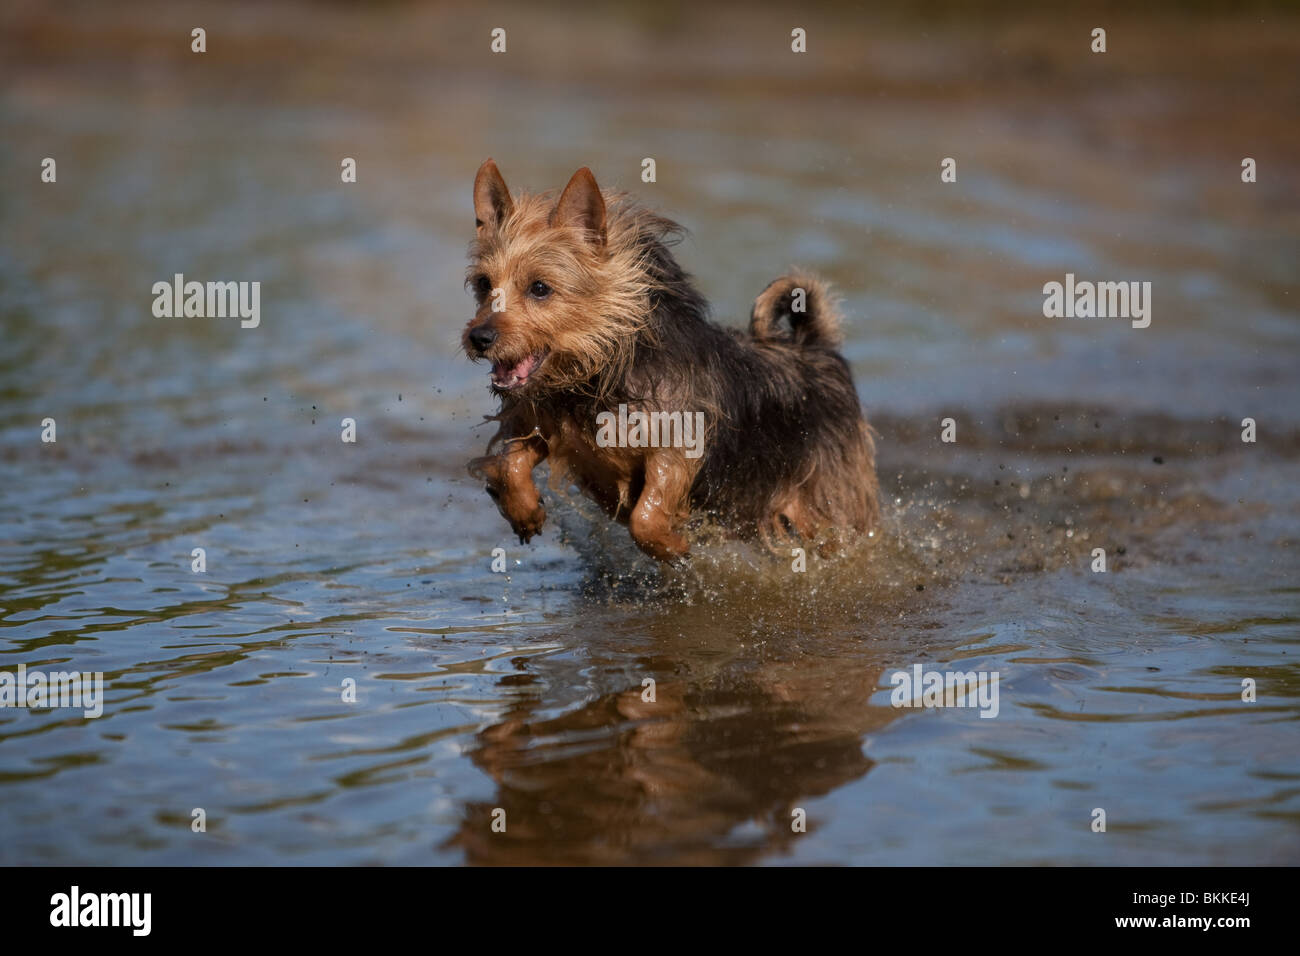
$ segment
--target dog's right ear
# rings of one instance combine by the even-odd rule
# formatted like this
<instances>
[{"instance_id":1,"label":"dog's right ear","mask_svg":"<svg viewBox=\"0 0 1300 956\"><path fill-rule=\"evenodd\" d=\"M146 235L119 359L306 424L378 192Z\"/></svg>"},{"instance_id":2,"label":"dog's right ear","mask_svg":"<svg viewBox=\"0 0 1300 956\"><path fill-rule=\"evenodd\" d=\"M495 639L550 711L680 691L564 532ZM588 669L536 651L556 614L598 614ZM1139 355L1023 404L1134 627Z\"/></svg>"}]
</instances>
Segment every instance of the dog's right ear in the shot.
<instances>
[{"instance_id":1,"label":"dog's right ear","mask_svg":"<svg viewBox=\"0 0 1300 956\"><path fill-rule=\"evenodd\" d=\"M475 179L473 197L477 229L496 229L512 213L514 206L506 185L494 161L489 158L480 166Z\"/></svg>"}]
</instances>

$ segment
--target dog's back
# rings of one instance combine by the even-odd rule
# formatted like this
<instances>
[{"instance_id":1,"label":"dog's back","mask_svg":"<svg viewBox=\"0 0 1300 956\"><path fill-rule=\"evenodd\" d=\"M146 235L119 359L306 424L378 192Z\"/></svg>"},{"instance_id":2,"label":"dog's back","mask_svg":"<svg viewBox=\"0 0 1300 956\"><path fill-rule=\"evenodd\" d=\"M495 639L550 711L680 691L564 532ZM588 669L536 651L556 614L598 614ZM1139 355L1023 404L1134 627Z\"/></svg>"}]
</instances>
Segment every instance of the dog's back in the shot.
<instances>
[{"instance_id":1,"label":"dog's back","mask_svg":"<svg viewBox=\"0 0 1300 956\"><path fill-rule=\"evenodd\" d=\"M809 539L826 527L868 533L878 521L878 494L872 433L864 418L850 370L838 349L841 339L838 306L826 283L807 273L793 273L773 281L755 300L748 332L731 331L711 355L701 355L700 387L708 392L718 413L692 491L692 504L739 531L751 532L770 544L793 531Z\"/></svg>"}]
</instances>

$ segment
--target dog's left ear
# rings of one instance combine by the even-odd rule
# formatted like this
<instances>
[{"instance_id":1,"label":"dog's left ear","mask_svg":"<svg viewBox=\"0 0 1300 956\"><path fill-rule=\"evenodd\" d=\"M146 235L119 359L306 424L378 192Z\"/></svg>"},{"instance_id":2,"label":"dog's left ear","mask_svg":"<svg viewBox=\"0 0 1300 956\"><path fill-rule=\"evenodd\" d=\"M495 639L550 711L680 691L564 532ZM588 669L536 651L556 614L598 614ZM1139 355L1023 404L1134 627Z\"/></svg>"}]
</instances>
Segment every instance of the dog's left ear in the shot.
<instances>
[{"instance_id":1,"label":"dog's left ear","mask_svg":"<svg viewBox=\"0 0 1300 956\"><path fill-rule=\"evenodd\" d=\"M585 230L589 242L604 247L606 240L606 209L603 197L590 168L583 167L574 174L563 191L548 221L551 226L575 225Z\"/></svg>"},{"instance_id":2,"label":"dog's left ear","mask_svg":"<svg viewBox=\"0 0 1300 956\"><path fill-rule=\"evenodd\" d=\"M476 175L473 192L476 221L476 228L481 229L485 227L496 229L513 211L513 202L503 178L493 160L489 158L482 164Z\"/></svg>"}]
</instances>

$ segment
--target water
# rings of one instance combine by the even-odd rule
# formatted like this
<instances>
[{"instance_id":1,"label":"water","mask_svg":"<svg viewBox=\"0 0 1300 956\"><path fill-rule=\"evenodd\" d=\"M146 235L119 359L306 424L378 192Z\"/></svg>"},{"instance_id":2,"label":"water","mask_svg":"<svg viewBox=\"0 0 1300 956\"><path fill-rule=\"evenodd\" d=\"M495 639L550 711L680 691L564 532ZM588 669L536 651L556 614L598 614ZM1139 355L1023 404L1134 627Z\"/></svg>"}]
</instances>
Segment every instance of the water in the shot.
<instances>
[{"instance_id":1,"label":"water","mask_svg":"<svg viewBox=\"0 0 1300 956\"><path fill-rule=\"evenodd\" d=\"M169 4L56 19L38 9L4 13L0 310L0 668L104 672L105 714L0 709L0 863L1300 863L1300 623L1296 270L1300 231L1296 126L1276 120L1297 102L1294 20L1114 21L1127 51L1102 63L1079 55L1055 23L852 21L815 31L805 61L746 53L789 35L783 20L680 11L689 29L640 6L572 29L597 41L575 58L561 24L521 7L506 16L511 53L492 61L473 19L408 5L204 8L212 50L203 60L175 46L195 15ZM491 154L513 188L559 186L578 165L639 194L693 230L680 252L723 321L738 323L765 282L795 261L835 280L850 316L846 350L877 431L887 520L877 539L848 559L793 575L788 564L737 547L705 546L683 573L657 569L582 501L551 493L553 523L533 545L520 547L463 465L486 444L486 370L457 356L473 169ZM1153 323L1042 318L1041 285L1065 276L1152 281ZM1000 714L891 708L889 673L914 666L999 673ZM152 317L152 283L185 277L262 281L262 323ZM1241 184L1239 159L1254 152L1261 181ZM36 182L42 156L57 158L58 184ZM939 183L939 158L958 158L958 184ZM358 158L359 182L338 182L341 157ZM644 156L657 157L658 183L638 182ZM1240 441L1243 417L1258 420L1258 443ZM339 441L344 417L359 423L355 446ZM39 441L44 417L57 420L57 444ZM506 549L508 574L489 570L496 547ZM1105 575L1089 570L1096 547L1109 556ZM959 441L938 441L949 416Z\"/></svg>"}]
</instances>

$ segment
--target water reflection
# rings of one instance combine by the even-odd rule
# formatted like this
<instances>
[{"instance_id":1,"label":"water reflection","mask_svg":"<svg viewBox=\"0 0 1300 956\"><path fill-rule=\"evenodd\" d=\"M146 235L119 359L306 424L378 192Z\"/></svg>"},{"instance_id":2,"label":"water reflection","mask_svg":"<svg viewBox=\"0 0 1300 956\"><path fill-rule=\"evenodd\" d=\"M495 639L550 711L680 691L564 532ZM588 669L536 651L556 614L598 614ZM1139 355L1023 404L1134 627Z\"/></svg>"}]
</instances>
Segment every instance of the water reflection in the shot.
<instances>
[{"instance_id":1,"label":"water reflection","mask_svg":"<svg viewBox=\"0 0 1300 956\"><path fill-rule=\"evenodd\" d=\"M858 647L853 652L794 659L722 664L684 652L681 624L665 621L652 626L651 649L638 670L654 682L654 702L645 699L652 689L638 682L552 716L555 701L543 689L516 694L507 714L477 734L469 757L497 783L493 799L468 803L453 845L463 848L469 862L488 864L551 864L745 863L783 852L797 837L795 808L808 812L811 801L865 775L874 763L863 751L863 736L889 724L899 712L868 704L886 664L884 658ZM493 812L505 809L506 831L493 831ZM806 820L809 830L819 825L814 813ZM758 640L780 639L775 632Z\"/></svg>"}]
</instances>

